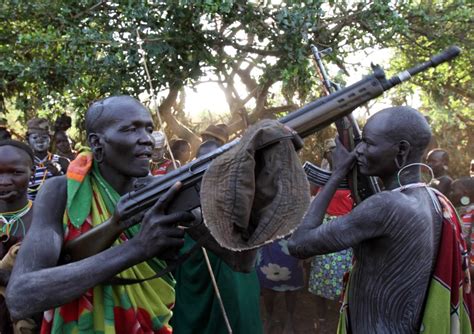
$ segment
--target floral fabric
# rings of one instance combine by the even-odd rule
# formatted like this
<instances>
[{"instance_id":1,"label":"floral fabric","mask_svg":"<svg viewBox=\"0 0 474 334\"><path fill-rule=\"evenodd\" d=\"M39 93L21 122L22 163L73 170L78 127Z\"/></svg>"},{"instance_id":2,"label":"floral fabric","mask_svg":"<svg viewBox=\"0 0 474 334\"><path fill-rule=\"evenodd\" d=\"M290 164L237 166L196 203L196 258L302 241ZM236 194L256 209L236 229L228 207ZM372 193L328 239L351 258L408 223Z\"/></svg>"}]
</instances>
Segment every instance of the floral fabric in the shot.
<instances>
[{"instance_id":1,"label":"floral fabric","mask_svg":"<svg viewBox=\"0 0 474 334\"><path fill-rule=\"evenodd\" d=\"M345 273L351 270L352 258L352 249L348 249L339 252L316 256L312 259L308 290L315 295L332 300L339 300L343 290L343 277ZM335 218L335 216L326 215L323 224L326 223Z\"/></svg>"},{"instance_id":2,"label":"floral fabric","mask_svg":"<svg viewBox=\"0 0 474 334\"><path fill-rule=\"evenodd\" d=\"M348 249L339 252L316 256L312 259L309 280L309 284L308 288L309 292L321 297L332 300L339 300L343 290L343 275L351 270L352 260L352 250ZM323 224L329 223L332 219L346 214L350 212L353 206L353 201L349 190L337 190L334 195L326 211Z\"/></svg>"},{"instance_id":3,"label":"floral fabric","mask_svg":"<svg viewBox=\"0 0 474 334\"><path fill-rule=\"evenodd\" d=\"M261 287L277 291L292 291L300 289L304 286L303 274L303 270L299 260L289 254L287 237L264 246L259 251L257 259L257 272Z\"/></svg>"}]
</instances>

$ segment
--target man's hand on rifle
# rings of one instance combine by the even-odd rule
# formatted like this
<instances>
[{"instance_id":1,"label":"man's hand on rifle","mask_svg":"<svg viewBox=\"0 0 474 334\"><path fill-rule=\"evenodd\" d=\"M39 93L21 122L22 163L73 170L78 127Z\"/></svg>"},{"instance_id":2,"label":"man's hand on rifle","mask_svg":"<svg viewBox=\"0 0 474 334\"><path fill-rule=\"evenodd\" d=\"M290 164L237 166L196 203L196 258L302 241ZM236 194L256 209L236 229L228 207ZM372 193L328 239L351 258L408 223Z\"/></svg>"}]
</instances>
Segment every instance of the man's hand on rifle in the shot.
<instances>
[{"instance_id":1,"label":"man's hand on rifle","mask_svg":"<svg viewBox=\"0 0 474 334\"><path fill-rule=\"evenodd\" d=\"M333 164L334 173L340 173L342 176L346 176L353 167L356 161L356 154L354 149L351 153L348 151L341 142L338 136L335 138L336 143L336 147L332 150L332 154Z\"/></svg>"},{"instance_id":2,"label":"man's hand on rifle","mask_svg":"<svg viewBox=\"0 0 474 334\"><path fill-rule=\"evenodd\" d=\"M155 256L161 259L168 260L174 259L177 255L179 250L184 244L184 230L178 227L178 224L182 222L189 222L194 220L194 215L186 211L182 211L167 213L167 208L173 200L181 187L181 183L177 182L165 193L145 215L141 224L141 228L138 234L131 240L140 250L147 259Z\"/></svg>"}]
</instances>

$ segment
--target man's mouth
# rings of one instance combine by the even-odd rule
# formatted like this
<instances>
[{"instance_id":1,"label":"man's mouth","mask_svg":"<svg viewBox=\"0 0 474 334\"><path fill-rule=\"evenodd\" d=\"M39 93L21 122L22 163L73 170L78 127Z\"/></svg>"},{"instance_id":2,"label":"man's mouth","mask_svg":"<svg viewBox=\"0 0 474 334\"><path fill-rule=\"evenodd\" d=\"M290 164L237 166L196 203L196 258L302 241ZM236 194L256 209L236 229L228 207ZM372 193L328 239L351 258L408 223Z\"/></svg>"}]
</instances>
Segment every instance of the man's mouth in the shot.
<instances>
[{"instance_id":1,"label":"man's mouth","mask_svg":"<svg viewBox=\"0 0 474 334\"><path fill-rule=\"evenodd\" d=\"M151 152L145 151L147 152L142 152L135 155L138 159L143 159L150 160L152 156Z\"/></svg>"},{"instance_id":2,"label":"man's mouth","mask_svg":"<svg viewBox=\"0 0 474 334\"><path fill-rule=\"evenodd\" d=\"M45 143L38 143L37 142L36 147L41 149L49 146Z\"/></svg>"},{"instance_id":3,"label":"man's mouth","mask_svg":"<svg viewBox=\"0 0 474 334\"><path fill-rule=\"evenodd\" d=\"M368 169L368 165L363 161L357 160L357 166L359 169L363 169L364 170Z\"/></svg>"}]
</instances>

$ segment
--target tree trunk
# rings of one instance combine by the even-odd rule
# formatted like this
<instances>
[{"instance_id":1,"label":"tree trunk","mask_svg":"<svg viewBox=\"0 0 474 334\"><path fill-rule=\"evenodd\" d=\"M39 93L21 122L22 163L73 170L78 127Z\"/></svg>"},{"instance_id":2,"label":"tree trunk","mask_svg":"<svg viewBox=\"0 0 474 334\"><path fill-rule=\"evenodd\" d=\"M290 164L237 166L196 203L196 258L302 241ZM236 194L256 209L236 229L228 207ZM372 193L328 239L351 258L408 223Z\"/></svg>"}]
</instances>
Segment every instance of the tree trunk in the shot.
<instances>
[{"instance_id":1,"label":"tree trunk","mask_svg":"<svg viewBox=\"0 0 474 334\"><path fill-rule=\"evenodd\" d=\"M199 137L192 131L175 118L172 112L172 107L176 102L180 89L179 87L171 88L167 96L163 101L158 108L161 117L163 122L166 122L167 126L172 133L178 137L186 140L190 143L193 150L200 145L201 141Z\"/></svg>"}]
</instances>

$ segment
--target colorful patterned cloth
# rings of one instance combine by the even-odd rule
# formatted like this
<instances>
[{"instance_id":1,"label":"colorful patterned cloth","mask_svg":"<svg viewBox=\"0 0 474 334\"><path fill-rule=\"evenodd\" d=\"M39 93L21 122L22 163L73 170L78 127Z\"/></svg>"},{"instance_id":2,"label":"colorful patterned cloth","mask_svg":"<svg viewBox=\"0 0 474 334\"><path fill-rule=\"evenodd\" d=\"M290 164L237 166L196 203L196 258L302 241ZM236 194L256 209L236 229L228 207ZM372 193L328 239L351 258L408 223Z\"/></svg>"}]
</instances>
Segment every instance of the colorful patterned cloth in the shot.
<instances>
[{"instance_id":1,"label":"colorful patterned cloth","mask_svg":"<svg viewBox=\"0 0 474 334\"><path fill-rule=\"evenodd\" d=\"M271 243L264 246L259 250L257 260L257 272L261 287L281 292L286 291L294 291L300 289L304 286L303 273L303 269L299 260L289 254L288 245L288 237Z\"/></svg>"},{"instance_id":2,"label":"colorful patterned cloth","mask_svg":"<svg viewBox=\"0 0 474 334\"><path fill-rule=\"evenodd\" d=\"M343 277L345 273L351 270L352 258L352 249L347 249L339 252L322 255L314 257L311 263L311 269L309 279L309 284L308 289L311 293L324 298L337 301L339 300L343 290ZM325 215L323 224L327 223L337 216L333 216Z\"/></svg>"},{"instance_id":3,"label":"colorful patterned cloth","mask_svg":"<svg viewBox=\"0 0 474 334\"><path fill-rule=\"evenodd\" d=\"M165 277L148 281L138 284L122 286L118 285L99 285L90 289L82 296L68 304L45 312L41 333L121 333L125 334L136 333L150 333L171 334L173 329L167 324L172 314L171 309L174 304L174 280L170 275ZM103 222L110 217L120 196L115 191L102 177L96 164L92 164L92 153L86 152L79 155L71 164L68 171L68 194L67 209L64 216L64 241L68 242ZM157 259L152 259L132 267L120 273L118 277L130 279L142 279L152 276L164 267L165 263ZM133 226L125 232L116 240L115 245L121 244L134 235L139 231L139 226Z\"/></svg>"},{"instance_id":4,"label":"colorful patterned cloth","mask_svg":"<svg viewBox=\"0 0 474 334\"><path fill-rule=\"evenodd\" d=\"M168 174L167 173L168 168L172 165L172 161L168 159L166 159L162 162L157 162L159 163L151 162L150 167L150 171L151 175L156 176Z\"/></svg>"},{"instance_id":5,"label":"colorful patterned cloth","mask_svg":"<svg viewBox=\"0 0 474 334\"><path fill-rule=\"evenodd\" d=\"M461 208L458 209L462 222L463 234L464 239L469 241L471 248L469 256L470 258L470 265L474 267L474 230L472 225L474 222L474 206L472 203L470 206Z\"/></svg>"},{"instance_id":6,"label":"colorful patterned cloth","mask_svg":"<svg viewBox=\"0 0 474 334\"><path fill-rule=\"evenodd\" d=\"M352 249L347 249L339 252L315 256L311 263L311 269L309 277L309 284L308 288L309 292L321 297L332 300L339 300L343 289L343 277L346 272L350 271L352 262ZM353 206L353 202L351 198L349 190L337 190L332 199L326 211L323 224L328 223L337 216L341 216L350 212Z\"/></svg>"},{"instance_id":7,"label":"colorful patterned cloth","mask_svg":"<svg viewBox=\"0 0 474 334\"><path fill-rule=\"evenodd\" d=\"M466 246L462 236L460 220L453 206L445 196L435 189L430 189L435 193L441 207L443 218L439 249L434 271L428 289L425 307L423 311L420 333L431 333L472 334L473 318L470 291L470 282L468 274L468 264ZM351 333L350 324L350 312L346 292L341 310L337 334ZM347 291L350 283L350 277L344 290Z\"/></svg>"}]
</instances>

